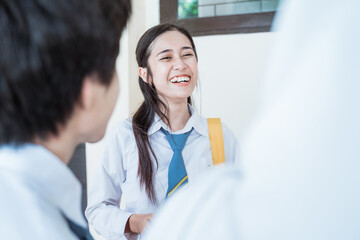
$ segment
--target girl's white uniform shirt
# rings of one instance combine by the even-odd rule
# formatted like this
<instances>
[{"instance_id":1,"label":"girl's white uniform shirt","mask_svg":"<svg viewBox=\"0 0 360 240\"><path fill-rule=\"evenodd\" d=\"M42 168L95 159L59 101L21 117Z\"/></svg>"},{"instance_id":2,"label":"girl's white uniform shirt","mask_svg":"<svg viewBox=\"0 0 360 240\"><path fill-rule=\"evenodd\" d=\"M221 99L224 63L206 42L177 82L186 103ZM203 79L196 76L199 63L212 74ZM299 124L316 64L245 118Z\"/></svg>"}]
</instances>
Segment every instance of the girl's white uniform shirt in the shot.
<instances>
[{"instance_id":1,"label":"girl's white uniform shirt","mask_svg":"<svg viewBox=\"0 0 360 240\"><path fill-rule=\"evenodd\" d=\"M158 166L156 169L156 164L154 159L152 159L155 167L155 175L154 182L155 192L159 205L155 205L149 200L144 187L140 187L139 179L137 176L139 161L138 150L133 133L131 119L127 119L116 126L106 137L105 149L91 186L89 186L88 206L86 210L86 215L89 221L97 232L109 239L137 239L140 237L135 234L123 234L127 220L132 214L141 213L154 213L160 204L164 201L168 185L168 169L173 153L164 133L159 129L163 128L171 133L171 131L165 123L156 115L152 124L148 131L150 138L150 142L158 161ZM193 108L189 106L192 115L184 129L172 133L179 134L187 132L194 128L190 135L182 152L188 176L189 183L201 172L206 169L213 166L211 149L208 130L207 119L199 116ZM225 160L226 164L231 164L236 162L239 158L239 145L235 136L229 128L222 124L225 149ZM120 209L119 205L122 195L125 201L125 209Z\"/></svg>"}]
</instances>

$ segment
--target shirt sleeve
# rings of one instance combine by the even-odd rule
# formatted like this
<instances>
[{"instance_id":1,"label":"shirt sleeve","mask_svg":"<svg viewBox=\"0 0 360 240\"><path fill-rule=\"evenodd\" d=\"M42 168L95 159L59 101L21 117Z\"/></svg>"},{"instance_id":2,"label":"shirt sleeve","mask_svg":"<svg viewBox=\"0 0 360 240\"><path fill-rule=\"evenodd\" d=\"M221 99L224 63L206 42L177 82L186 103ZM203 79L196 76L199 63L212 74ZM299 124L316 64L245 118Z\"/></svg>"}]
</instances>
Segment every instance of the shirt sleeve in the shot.
<instances>
[{"instance_id":1,"label":"shirt sleeve","mask_svg":"<svg viewBox=\"0 0 360 240\"><path fill-rule=\"evenodd\" d=\"M222 123L223 136L224 140L225 158L225 163L228 164L233 164L237 166L240 165L240 146L238 141L236 137L230 128L228 128L226 124Z\"/></svg>"},{"instance_id":2,"label":"shirt sleeve","mask_svg":"<svg viewBox=\"0 0 360 240\"><path fill-rule=\"evenodd\" d=\"M124 232L126 224L128 219L133 213L121 210L119 207L122 195L121 183L125 181L126 175L123 164L122 143L118 136L122 136L122 131L118 128L112 133L106 137L104 150L91 185L89 186L88 199L88 205L85 214L90 224L92 225L96 232L108 239L125 239Z\"/></svg>"}]
</instances>

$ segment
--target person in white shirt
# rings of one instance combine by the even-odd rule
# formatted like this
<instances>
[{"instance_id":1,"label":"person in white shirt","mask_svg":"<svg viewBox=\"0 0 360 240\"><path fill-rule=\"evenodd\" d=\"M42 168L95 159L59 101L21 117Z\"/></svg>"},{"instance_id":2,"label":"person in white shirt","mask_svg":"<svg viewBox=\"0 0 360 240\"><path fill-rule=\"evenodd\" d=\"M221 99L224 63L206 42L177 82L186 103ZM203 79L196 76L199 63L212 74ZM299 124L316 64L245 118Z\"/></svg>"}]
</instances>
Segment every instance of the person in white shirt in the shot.
<instances>
[{"instance_id":1,"label":"person in white shirt","mask_svg":"<svg viewBox=\"0 0 360 240\"><path fill-rule=\"evenodd\" d=\"M353 240L360 239L360 107L360 83L358 75L360 67L360 1L356 0L333 1L323 0L287 0L281 7L275 22L276 39L269 67L264 84L263 107L256 122L246 135L242 143L242 169L217 169L197 181L169 200L154 218L146 231L143 239L154 240L236 239L257 240L269 239L280 240L337 240L342 239Z\"/></svg>"},{"instance_id":2,"label":"person in white shirt","mask_svg":"<svg viewBox=\"0 0 360 240\"><path fill-rule=\"evenodd\" d=\"M48 1L30 0L1 0L0 5L0 166L0 239L17 240L29 239L40 240L59 240L92 239L81 211L81 187L79 182L67 166L76 146L86 141L96 142L104 136L107 123L115 105L119 90L115 64L119 49L119 40L129 17L131 6L128 0L111 1L81 0Z\"/></svg>"},{"instance_id":3,"label":"person in white shirt","mask_svg":"<svg viewBox=\"0 0 360 240\"><path fill-rule=\"evenodd\" d=\"M86 216L97 232L109 239L133 239L140 238L140 234L160 204L178 188L170 188L171 182L171 177L177 175L171 173L172 159L175 155L167 136L171 134L188 137L182 152L183 164L187 173L182 180L191 182L200 173L213 166L212 153L209 140L209 131L206 118L200 117L191 105L191 95L198 81L197 56L195 46L192 38L186 29L170 24L161 24L150 29L142 36L137 45L136 54L139 70L139 84L145 100L131 119L127 119L116 126L106 138L105 149L92 184L89 188L88 205L86 212ZM232 164L239 156L239 146L236 138L229 128L223 124L223 130L225 153L225 164ZM120 209L119 204L123 196L125 203L125 209ZM181 186L185 182L179 181L177 186Z\"/></svg>"}]
</instances>

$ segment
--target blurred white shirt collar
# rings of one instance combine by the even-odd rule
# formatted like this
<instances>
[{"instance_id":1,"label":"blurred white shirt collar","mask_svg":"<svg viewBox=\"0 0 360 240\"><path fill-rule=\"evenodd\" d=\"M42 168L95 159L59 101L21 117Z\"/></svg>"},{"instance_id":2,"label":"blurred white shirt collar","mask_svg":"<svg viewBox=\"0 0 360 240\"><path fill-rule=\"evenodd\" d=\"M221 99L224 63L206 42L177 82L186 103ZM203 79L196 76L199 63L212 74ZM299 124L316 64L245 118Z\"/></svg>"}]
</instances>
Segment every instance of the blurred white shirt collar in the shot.
<instances>
[{"instance_id":1,"label":"blurred white shirt collar","mask_svg":"<svg viewBox=\"0 0 360 240\"><path fill-rule=\"evenodd\" d=\"M40 145L27 144L17 147L6 145L0 147L0 169L1 175L5 178L1 185L16 184L13 180L14 179L20 183L26 183L26 185L19 186L14 196L9 193L0 191L1 201L11 200L12 199L23 198L24 205L30 205L28 210L30 213L32 208L40 207L42 206L32 206L26 197L29 192L33 195L44 199L46 203L51 205L56 208L73 221L83 227L87 227L86 222L81 212L81 185L69 168L59 159L52 153ZM15 205L12 213L22 219L25 213L18 211ZM44 215L46 215L46 207L44 204ZM5 176L9 176L8 180ZM7 180L11 182L5 183ZM7 206L0 206L2 208Z\"/></svg>"}]
</instances>

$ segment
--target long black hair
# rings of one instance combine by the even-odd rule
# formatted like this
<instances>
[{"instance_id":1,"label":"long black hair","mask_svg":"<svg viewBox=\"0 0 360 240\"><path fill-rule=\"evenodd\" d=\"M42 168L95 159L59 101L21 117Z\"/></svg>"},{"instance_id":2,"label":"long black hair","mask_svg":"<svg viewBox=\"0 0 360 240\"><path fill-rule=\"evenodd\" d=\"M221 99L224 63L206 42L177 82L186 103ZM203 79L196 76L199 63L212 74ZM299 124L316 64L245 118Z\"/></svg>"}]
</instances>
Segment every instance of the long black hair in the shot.
<instances>
[{"instance_id":1,"label":"long black hair","mask_svg":"<svg viewBox=\"0 0 360 240\"><path fill-rule=\"evenodd\" d=\"M165 123L170 124L167 114L168 109L167 104L160 100L154 84L150 81L145 82L141 77L138 78L139 86L144 97L144 101L135 113L132 119L132 126L139 154L139 161L138 176L140 179L140 185L145 187L146 192L149 198L153 203L157 202L154 190L153 182L154 168L151 158L151 154L154 158L157 165L158 162L156 156L150 144L149 140L148 131L154 119L156 113ZM153 42L158 36L168 31L177 31L185 35L190 41L196 57L197 58L196 48L193 40L189 32L182 27L171 24L161 24L147 30L142 36L137 44L136 53L136 59L139 67L147 68L147 78L152 78L152 73L148 61L152 49L151 48ZM191 104L191 97L188 97L188 103ZM165 109L162 113L160 106L161 106Z\"/></svg>"}]
</instances>

